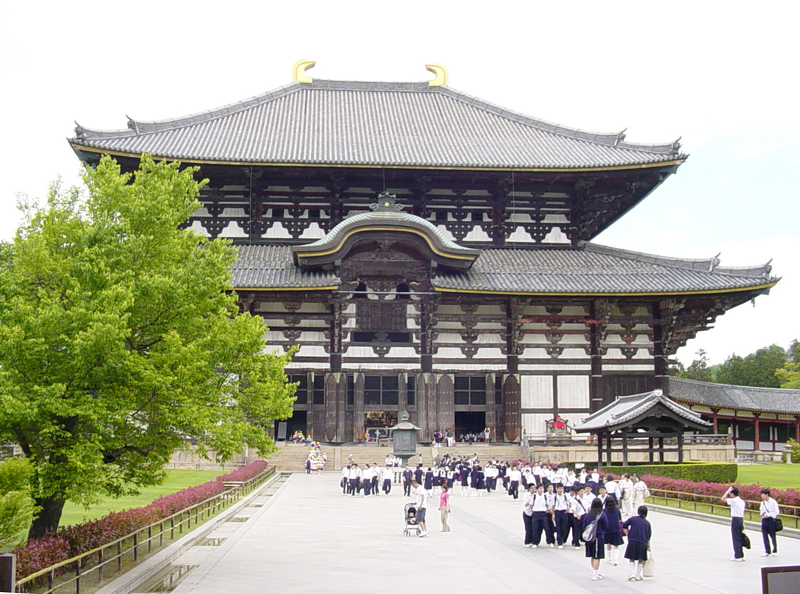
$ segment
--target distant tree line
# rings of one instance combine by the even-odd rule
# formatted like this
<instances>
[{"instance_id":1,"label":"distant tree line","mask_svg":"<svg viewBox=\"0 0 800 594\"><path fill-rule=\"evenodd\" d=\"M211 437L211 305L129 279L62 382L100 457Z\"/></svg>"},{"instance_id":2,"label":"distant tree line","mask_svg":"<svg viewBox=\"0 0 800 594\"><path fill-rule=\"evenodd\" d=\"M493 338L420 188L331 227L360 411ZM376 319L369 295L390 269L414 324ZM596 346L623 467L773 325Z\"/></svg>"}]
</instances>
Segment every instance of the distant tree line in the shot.
<instances>
[{"instance_id":1,"label":"distant tree line","mask_svg":"<svg viewBox=\"0 0 800 594\"><path fill-rule=\"evenodd\" d=\"M742 386L788 388L800 389L800 342L794 339L787 350L775 344L759 349L755 352L743 357L733 353L721 364L711 365L706 352L702 349L697 351L695 359L688 366L684 366L680 361L676 361L672 369L675 376L694 380Z\"/></svg>"}]
</instances>

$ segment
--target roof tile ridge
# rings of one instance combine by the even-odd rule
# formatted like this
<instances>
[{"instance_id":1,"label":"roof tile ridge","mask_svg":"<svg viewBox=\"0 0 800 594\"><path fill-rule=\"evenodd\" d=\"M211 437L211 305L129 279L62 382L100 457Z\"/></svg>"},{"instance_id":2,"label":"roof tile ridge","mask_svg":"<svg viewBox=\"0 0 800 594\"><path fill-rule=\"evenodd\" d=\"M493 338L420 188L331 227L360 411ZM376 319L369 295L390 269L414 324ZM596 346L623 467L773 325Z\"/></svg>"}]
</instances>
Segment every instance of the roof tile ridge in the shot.
<instances>
[{"instance_id":1,"label":"roof tile ridge","mask_svg":"<svg viewBox=\"0 0 800 594\"><path fill-rule=\"evenodd\" d=\"M678 380L694 384L699 384L704 386L715 387L720 389L733 388L748 390L754 390L795 394L800 395L800 389L790 388L780 388L756 386L746 386L720 383L716 382L709 382L687 378L682 378L672 376L674 377L670 377L670 382L673 380Z\"/></svg>"},{"instance_id":2,"label":"roof tile ridge","mask_svg":"<svg viewBox=\"0 0 800 594\"><path fill-rule=\"evenodd\" d=\"M285 85L240 101L233 102L222 106L176 118L155 121L139 120L128 117L128 129L109 131L96 130L80 127L86 139L137 136L168 130L176 129L195 124L209 121L221 117L246 110L302 89L304 85L294 81Z\"/></svg>"},{"instance_id":3,"label":"roof tile ridge","mask_svg":"<svg viewBox=\"0 0 800 594\"><path fill-rule=\"evenodd\" d=\"M675 268L686 269L707 273L722 274L733 276L742 276L750 278L762 278L766 280L773 278L769 276L771 269L770 262L761 265L738 267L720 267L719 254L711 258L702 258L696 259L672 257L607 246L586 241L582 241L578 243L585 251L613 256Z\"/></svg>"},{"instance_id":4,"label":"roof tile ridge","mask_svg":"<svg viewBox=\"0 0 800 594\"><path fill-rule=\"evenodd\" d=\"M528 125L540 130L567 137L612 147L619 148L652 154L669 154L679 159L686 159L688 155L678 152L680 148L678 141L650 144L624 142L624 131L617 133L605 133L583 130L566 126L528 115L479 98L446 85L431 88L432 91L444 94L454 99L517 122Z\"/></svg>"}]
</instances>

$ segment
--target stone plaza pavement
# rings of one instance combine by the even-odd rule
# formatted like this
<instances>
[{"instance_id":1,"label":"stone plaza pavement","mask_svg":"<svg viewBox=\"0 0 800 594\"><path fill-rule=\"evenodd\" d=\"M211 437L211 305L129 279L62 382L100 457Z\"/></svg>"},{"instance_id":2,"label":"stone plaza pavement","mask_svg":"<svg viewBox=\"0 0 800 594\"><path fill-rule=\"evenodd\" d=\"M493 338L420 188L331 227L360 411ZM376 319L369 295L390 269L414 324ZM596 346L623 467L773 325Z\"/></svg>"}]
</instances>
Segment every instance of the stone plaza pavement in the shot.
<instances>
[{"instance_id":1,"label":"stone plaza pavement","mask_svg":"<svg viewBox=\"0 0 800 594\"><path fill-rule=\"evenodd\" d=\"M760 567L800 563L800 540L778 537L779 557L761 558L761 534L747 530L753 544L745 563L733 563L729 526L650 512L653 534L652 546L656 563L656 578L642 582L627 582L628 561L621 559L619 566L601 565L605 580L591 582L591 570L583 550L541 548L534 550L523 547L521 504L500 491L485 497L461 497L457 486L451 499L450 533L441 533L438 509L429 510L428 538L403 537L403 505L409 500L396 485L389 496L358 497L342 496L338 473L317 475L294 474L270 497L263 497L241 514L239 521L222 524L210 537L226 538L222 545L193 547L177 562L197 565L175 589L175 594L248 593L271 591L291 593L323 593L443 591L465 593L527 593L545 588L558 594L592 592L702 593L751 594L761 592Z\"/></svg>"}]
</instances>

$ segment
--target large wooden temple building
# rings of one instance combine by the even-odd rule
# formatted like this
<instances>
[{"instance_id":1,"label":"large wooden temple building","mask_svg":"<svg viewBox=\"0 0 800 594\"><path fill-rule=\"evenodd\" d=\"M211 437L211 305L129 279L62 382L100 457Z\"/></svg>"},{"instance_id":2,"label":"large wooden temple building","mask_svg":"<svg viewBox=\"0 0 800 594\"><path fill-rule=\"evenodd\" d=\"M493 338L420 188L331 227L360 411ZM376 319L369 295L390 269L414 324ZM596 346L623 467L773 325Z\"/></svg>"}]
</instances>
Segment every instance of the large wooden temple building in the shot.
<instances>
[{"instance_id":1,"label":"large wooden temple building","mask_svg":"<svg viewBox=\"0 0 800 594\"><path fill-rule=\"evenodd\" d=\"M777 281L768 267L724 268L716 258L692 260L663 257L597 245L592 240L662 184L687 159L677 143L645 145L627 142L623 134L595 134L549 123L496 106L448 87L443 67L431 65L434 81L401 83L311 80L307 61L295 68L295 81L274 91L204 113L162 122L129 120L126 130L96 131L78 126L70 143L81 160L93 165L104 153L114 156L127 171L135 168L142 153L200 167L200 176L211 180L198 197L202 206L186 224L200 234L231 240L239 249L232 278L243 309L265 317L271 344L278 348L300 347L286 373L300 384L289 430L302 429L323 442L358 441L369 427L394 425L403 409L429 440L433 431L478 432L488 427L494 440L518 441L522 435L542 434L555 412L575 424L621 395L668 389L667 358L725 311L768 291Z\"/></svg>"}]
</instances>

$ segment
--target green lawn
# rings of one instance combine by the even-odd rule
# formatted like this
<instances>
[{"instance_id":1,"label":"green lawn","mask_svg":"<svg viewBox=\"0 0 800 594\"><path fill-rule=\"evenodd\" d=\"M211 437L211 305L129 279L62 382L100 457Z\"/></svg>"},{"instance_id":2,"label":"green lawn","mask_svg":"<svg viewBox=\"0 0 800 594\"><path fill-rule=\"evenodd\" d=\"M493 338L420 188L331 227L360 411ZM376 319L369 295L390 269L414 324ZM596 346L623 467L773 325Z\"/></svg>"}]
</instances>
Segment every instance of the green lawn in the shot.
<instances>
[{"instance_id":1,"label":"green lawn","mask_svg":"<svg viewBox=\"0 0 800 594\"><path fill-rule=\"evenodd\" d=\"M143 488L138 496L125 497L117 499L110 499L87 510L81 506L67 503L64 508L60 525L65 526L99 518L110 512L145 506L157 498L193 486L207 482L222 474L222 471L197 470L167 470L167 479L163 484L156 486Z\"/></svg>"},{"instance_id":2,"label":"green lawn","mask_svg":"<svg viewBox=\"0 0 800 594\"><path fill-rule=\"evenodd\" d=\"M737 483L743 485L756 484L766 487L777 489L800 489L800 464L789 464L773 463L775 464L751 465L739 465Z\"/></svg>"}]
</instances>

